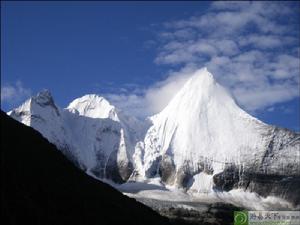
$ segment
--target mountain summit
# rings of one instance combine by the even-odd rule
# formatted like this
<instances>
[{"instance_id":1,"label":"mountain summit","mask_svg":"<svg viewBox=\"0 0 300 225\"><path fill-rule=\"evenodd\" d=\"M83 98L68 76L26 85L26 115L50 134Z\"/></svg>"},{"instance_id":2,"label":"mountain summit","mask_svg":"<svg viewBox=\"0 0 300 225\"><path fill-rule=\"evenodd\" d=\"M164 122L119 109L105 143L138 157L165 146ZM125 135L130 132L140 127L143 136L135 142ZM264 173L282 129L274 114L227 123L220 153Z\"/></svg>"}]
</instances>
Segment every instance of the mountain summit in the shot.
<instances>
[{"instance_id":1,"label":"mountain summit","mask_svg":"<svg viewBox=\"0 0 300 225\"><path fill-rule=\"evenodd\" d=\"M78 98L71 102L67 108L69 110L72 112L78 112L79 115L88 117L93 118L108 118L115 121L119 121L119 119L116 112L115 107L110 104L106 99L98 95L92 94L88 95L86 95L80 98Z\"/></svg>"},{"instance_id":2,"label":"mountain summit","mask_svg":"<svg viewBox=\"0 0 300 225\"><path fill-rule=\"evenodd\" d=\"M144 148L139 150L139 165L136 169L136 176L151 178L159 176L164 183L173 186L186 189L192 192L211 192L217 190L229 190L235 188L244 188L251 191L259 191L263 195L273 192L277 194L289 185L281 180L286 176L296 177L294 185L300 185L299 179L300 171L299 159L300 155L300 135L284 129L268 125L251 116L241 109L227 91L215 81L213 75L205 68L196 72L160 113L151 117L153 125L149 129L144 140ZM261 178L266 180L262 183Z\"/></svg>"},{"instance_id":3,"label":"mountain summit","mask_svg":"<svg viewBox=\"0 0 300 225\"><path fill-rule=\"evenodd\" d=\"M153 166L153 161L161 160L168 163L171 158L172 164L178 172L184 168L189 167L193 174L198 174L201 170L199 163L200 158L203 162L210 162L209 165L214 172L217 173L223 170L223 163L227 162L238 163L242 160L251 161L252 157L249 153L249 149L255 150L257 157L263 157L265 146L267 141L263 138L269 131L268 126L254 118L238 107L233 99L226 90L215 81L212 74L205 69L202 69L194 74L170 102L163 111L152 117L153 126L149 129L145 139L145 175L154 173L159 170ZM181 179L176 182L182 182Z\"/></svg>"},{"instance_id":4,"label":"mountain summit","mask_svg":"<svg viewBox=\"0 0 300 225\"><path fill-rule=\"evenodd\" d=\"M257 192L264 196L271 194L280 196L295 202L300 202L300 198L294 198L294 192L287 190L296 185L300 185L300 134L288 130L268 125L251 116L239 107L229 93L218 83L207 69L203 68L195 73L178 92L163 110L150 118L151 124L140 121L120 111L101 96L93 95L87 95L72 101L66 109L59 109L52 101L41 101L47 104L29 104L35 99L49 99L50 94L43 92L27 101L21 106L8 114L21 122L33 127L39 131L89 174L101 179L109 179L119 183L129 180L146 180L154 178L159 178L163 184L184 189L191 193L198 192L226 191L236 188Z\"/></svg>"},{"instance_id":5,"label":"mountain summit","mask_svg":"<svg viewBox=\"0 0 300 225\"><path fill-rule=\"evenodd\" d=\"M49 91L45 90L28 100L19 107L9 112L8 115L21 122L41 132L43 136L53 143L71 160L79 167L91 175L98 178L111 180L118 183L126 181L129 177L133 169L132 155L134 151L135 143L139 141L141 131L144 127L143 123L136 119L119 112L103 97L96 95L86 95L71 102L67 108L63 109L56 106L52 97Z\"/></svg>"}]
</instances>

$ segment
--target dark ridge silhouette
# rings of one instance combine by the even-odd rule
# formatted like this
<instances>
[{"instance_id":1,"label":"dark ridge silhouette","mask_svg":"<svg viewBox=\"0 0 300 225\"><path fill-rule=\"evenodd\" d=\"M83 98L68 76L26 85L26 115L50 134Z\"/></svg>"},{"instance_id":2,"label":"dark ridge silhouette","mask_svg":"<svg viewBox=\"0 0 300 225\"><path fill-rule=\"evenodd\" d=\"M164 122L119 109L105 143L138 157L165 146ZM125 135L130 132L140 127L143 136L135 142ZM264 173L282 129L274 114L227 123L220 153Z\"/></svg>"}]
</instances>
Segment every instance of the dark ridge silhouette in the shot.
<instances>
[{"instance_id":1,"label":"dark ridge silhouette","mask_svg":"<svg viewBox=\"0 0 300 225\"><path fill-rule=\"evenodd\" d=\"M23 224L38 225L78 225L118 225L122 224L127 225L168 225L169 221L141 203L124 195L110 186L104 183L90 177L71 163L54 145L50 143L39 133L33 129L22 124L14 120L1 111L1 223L8 225Z\"/></svg>"}]
</instances>

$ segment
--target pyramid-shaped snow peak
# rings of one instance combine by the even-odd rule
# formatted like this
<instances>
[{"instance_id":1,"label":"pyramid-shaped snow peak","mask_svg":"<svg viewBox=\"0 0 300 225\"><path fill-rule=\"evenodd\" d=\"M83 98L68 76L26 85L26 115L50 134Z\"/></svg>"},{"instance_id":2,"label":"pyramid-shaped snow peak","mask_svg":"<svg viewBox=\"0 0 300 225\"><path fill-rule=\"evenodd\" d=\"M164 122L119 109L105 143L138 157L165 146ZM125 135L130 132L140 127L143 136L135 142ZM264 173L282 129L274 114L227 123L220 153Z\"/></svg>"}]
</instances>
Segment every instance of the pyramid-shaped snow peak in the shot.
<instances>
[{"instance_id":1,"label":"pyramid-shaped snow peak","mask_svg":"<svg viewBox=\"0 0 300 225\"><path fill-rule=\"evenodd\" d=\"M255 170L268 169L278 164L282 166L288 162L280 161L270 161L266 165L264 159L267 151L274 152L278 151L278 146L274 146L268 147L276 135L276 129L261 122L245 112L237 105L231 96L221 85L217 83L212 74L205 68L195 72L164 109L158 114L151 117L153 124L147 132L144 142L145 146L136 153L137 159L140 163L136 173L149 178L150 177L160 176L162 180L170 185L177 185L197 189L198 191L202 188L211 190L213 185L213 176L224 171L229 168L251 167ZM289 152L289 157L291 161L295 161L294 157L299 153L299 150L293 152L293 147L288 146L283 152ZM293 139L294 135L289 136Z\"/></svg>"},{"instance_id":2,"label":"pyramid-shaped snow peak","mask_svg":"<svg viewBox=\"0 0 300 225\"><path fill-rule=\"evenodd\" d=\"M194 157L204 156L209 158L213 157L223 161L236 158L238 149L231 146L246 145L251 143L259 137L255 130L257 125L262 127L263 123L252 117L239 108L228 92L220 85L215 80L212 74L205 69L196 72L186 83L170 102L164 110L158 114L152 117L153 127L158 133L159 140L157 144L160 146L162 152L167 152L180 151L181 157L176 160L189 160L189 157L196 156ZM246 131L248 135L243 135ZM176 137L182 137L177 139Z\"/></svg>"}]
</instances>

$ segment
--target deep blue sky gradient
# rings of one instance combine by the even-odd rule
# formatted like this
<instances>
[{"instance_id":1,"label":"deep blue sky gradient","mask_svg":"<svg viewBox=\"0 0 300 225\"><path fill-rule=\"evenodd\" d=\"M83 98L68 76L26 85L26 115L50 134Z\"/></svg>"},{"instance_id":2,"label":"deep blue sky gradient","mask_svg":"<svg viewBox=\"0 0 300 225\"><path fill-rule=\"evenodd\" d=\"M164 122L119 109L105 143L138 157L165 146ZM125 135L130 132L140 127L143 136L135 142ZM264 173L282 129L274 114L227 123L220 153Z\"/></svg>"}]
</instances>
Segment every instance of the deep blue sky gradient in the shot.
<instances>
[{"instance_id":1,"label":"deep blue sky gradient","mask_svg":"<svg viewBox=\"0 0 300 225\"><path fill-rule=\"evenodd\" d=\"M209 2L86 2L82 1L74 2L35 2L1 2L1 85L13 84L20 79L24 86L31 89L34 94L44 88L50 89L58 106L65 107L73 99L88 93L104 93L112 90L116 91L126 84L137 84L143 86L148 86L164 78L170 67L157 65L153 62L158 52L146 41L154 39L156 27L166 21L176 20L191 15L200 13L208 7ZM255 116L266 122L299 131L299 98L280 105L282 109L289 107L289 111L277 110L271 112L264 110L257 112ZM17 106L3 102L2 107L5 111Z\"/></svg>"}]
</instances>

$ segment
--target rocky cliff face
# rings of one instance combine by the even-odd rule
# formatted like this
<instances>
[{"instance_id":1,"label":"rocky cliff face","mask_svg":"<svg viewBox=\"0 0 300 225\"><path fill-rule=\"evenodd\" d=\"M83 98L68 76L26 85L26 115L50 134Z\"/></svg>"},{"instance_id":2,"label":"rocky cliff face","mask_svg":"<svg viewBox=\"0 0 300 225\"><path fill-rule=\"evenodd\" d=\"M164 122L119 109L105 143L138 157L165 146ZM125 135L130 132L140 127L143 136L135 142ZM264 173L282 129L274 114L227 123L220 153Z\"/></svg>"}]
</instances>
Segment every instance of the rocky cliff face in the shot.
<instances>
[{"instance_id":1,"label":"rocky cliff face","mask_svg":"<svg viewBox=\"0 0 300 225\"><path fill-rule=\"evenodd\" d=\"M215 81L214 77L205 68L196 72L177 94L173 98L164 110L150 118L151 124L147 122L142 122L119 111L102 97L95 95L87 95L75 100L65 109L61 109L55 105L49 92L43 92L30 99L18 108L8 113L12 117L21 122L33 127L39 131L89 174L101 179L109 179L115 182L121 183L128 180L141 181L159 177L163 184L184 189L191 193L198 192L226 191L237 188L254 191L264 196L273 195L279 196L298 204L300 197L293 189L299 190L300 162L300 134L281 128L268 125L251 116L241 109L227 91Z\"/></svg>"},{"instance_id":2,"label":"rocky cliff face","mask_svg":"<svg viewBox=\"0 0 300 225\"><path fill-rule=\"evenodd\" d=\"M255 192L264 197L271 195L280 197L289 201L296 205L300 204L300 178L300 172L298 160L300 160L299 153L300 138L299 134L294 133L286 129L274 127L270 127L272 135L269 136L267 148L266 148L264 157L260 160L245 168L233 164L226 166L222 172L213 176L214 189L224 191L228 191L233 189L240 188L253 192Z\"/></svg>"}]
</instances>

